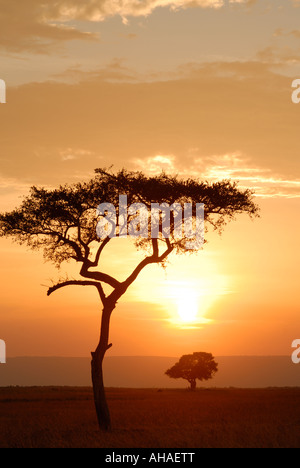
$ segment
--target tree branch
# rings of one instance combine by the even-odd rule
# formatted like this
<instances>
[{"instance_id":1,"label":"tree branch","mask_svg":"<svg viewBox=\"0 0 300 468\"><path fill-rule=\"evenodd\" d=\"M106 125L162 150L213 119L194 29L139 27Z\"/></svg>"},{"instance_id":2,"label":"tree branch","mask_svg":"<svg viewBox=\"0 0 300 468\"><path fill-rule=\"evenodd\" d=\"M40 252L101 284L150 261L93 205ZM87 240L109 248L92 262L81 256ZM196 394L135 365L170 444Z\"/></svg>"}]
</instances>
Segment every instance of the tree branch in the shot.
<instances>
[{"instance_id":1,"label":"tree branch","mask_svg":"<svg viewBox=\"0 0 300 468\"><path fill-rule=\"evenodd\" d=\"M155 238L150 239L152 240L153 256L154 257L158 258L159 256L158 240L159 239Z\"/></svg>"},{"instance_id":2,"label":"tree branch","mask_svg":"<svg viewBox=\"0 0 300 468\"><path fill-rule=\"evenodd\" d=\"M76 242L71 240L68 238L67 238L58 232L53 232L53 236L57 236L59 240L66 244L71 246L75 252L77 257L77 261L83 261L84 259L82 252L80 248Z\"/></svg>"},{"instance_id":3,"label":"tree branch","mask_svg":"<svg viewBox=\"0 0 300 468\"><path fill-rule=\"evenodd\" d=\"M98 282L103 282L109 285L113 288L115 289L120 287L121 283L117 280L111 276L105 273L101 272L92 272L88 271L88 269L91 265L90 263L86 262L84 262L81 269L80 274L82 276L85 278L89 278L94 280Z\"/></svg>"},{"instance_id":4,"label":"tree branch","mask_svg":"<svg viewBox=\"0 0 300 468\"><path fill-rule=\"evenodd\" d=\"M95 286L97 289L99 293L101 299L103 303L105 302L106 298L101 283L93 281L68 280L70 281L61 282L54 286L49 288L47 292L47 296L49 296L54 292L57 290L67 286L73 285L86 286Z\"/></svg>"},{"instance_id":5,"label":"tree branch","mask_svg":"<svg viewBox=\"0 0 300 468\"><path fill-rule=\"evenodd\" d=\"M90 251L90 250L87 244L82 240L81 233L81 229L80 222L77 227L78 237L78 239L81 245L84 249L85 253L85 258L88 259Z\"/></svg>"},{"instance_id":6,"label":"tree branch","mask_svg":"<svg viewBox=\"0 0 300 468\"><path fill-rule=\"evenodd\" d=\"M110 237L106 237L102 242L97 251L94 262L91 262L90 265L91 267L95 267L98 266L100 257L103 250L108 243L111 239Z\"/></svg>"},{"instance_id":7,"label":"tree branch","mask_svg":"<svg viewBox=\"0 0 300 468\"><path fill-rule=\"evenodd\" d=\"M166 239L168 248L167 248L163 254L159 256L158 253L158 247L156 243L153 244L153 255L150 256L143 259L128 278L122 283L125 289L126 290L133 283L140 273L147 265L155 263L159 263L163 262L168 255L172 252L174 248L169 239Z\"/></svg>"}]
</instances>

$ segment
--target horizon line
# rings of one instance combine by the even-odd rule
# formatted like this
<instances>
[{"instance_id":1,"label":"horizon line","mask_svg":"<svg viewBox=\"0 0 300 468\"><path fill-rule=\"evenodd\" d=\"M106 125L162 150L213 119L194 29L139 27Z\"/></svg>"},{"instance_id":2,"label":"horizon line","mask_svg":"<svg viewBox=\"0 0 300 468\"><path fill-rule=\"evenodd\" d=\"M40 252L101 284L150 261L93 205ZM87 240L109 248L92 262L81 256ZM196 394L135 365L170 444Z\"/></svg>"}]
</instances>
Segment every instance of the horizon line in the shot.
<instances>
[{"instance_id":1,"label":"horizon line","mask_svg":"<svg viewBox=\"0 0 300 468\"><path fill-rule=\"evenodd\" d=\"M28 358L36 358L45 359L50 358L55 359L53 358L76 359L89 359L91 356L70 356L48 355L50 356L44 355L18 355L14 356L7 356L7 359ZM290 354L217 354L213 356L217 358L224 357L287 357L291 358ZM120 355L106 356L106 358L170 358L179 359L183 354L179 356L163 355ZM190 353L184 353L187 354L192 354Z\"/></svg>"}]
</instances>

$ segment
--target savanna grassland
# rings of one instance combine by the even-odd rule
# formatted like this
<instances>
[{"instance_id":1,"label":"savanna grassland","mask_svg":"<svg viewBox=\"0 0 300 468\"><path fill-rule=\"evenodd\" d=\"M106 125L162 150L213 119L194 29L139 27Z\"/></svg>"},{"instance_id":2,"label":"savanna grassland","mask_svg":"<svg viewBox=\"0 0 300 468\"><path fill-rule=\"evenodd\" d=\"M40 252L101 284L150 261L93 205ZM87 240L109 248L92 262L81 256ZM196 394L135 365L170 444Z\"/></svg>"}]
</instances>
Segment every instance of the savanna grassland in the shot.
<instances>
[{"instance_id":1,"label":"savanna grassland","mask_svg":"<svg viewBox=\"0 0 300 468\"><path fill-rule=\"evenodd\" d=\"M0 389L0 448L7 448L175 448L245 447L282 448L300 447L300 388L279 388L251 389L221 388L199 389L194 392L182 389L172 390L107 388L107 395L112 418L113 430L109 433L100 433L97 426L91 388L57 387L10 387Z\"/></svg>"}]
</instances>

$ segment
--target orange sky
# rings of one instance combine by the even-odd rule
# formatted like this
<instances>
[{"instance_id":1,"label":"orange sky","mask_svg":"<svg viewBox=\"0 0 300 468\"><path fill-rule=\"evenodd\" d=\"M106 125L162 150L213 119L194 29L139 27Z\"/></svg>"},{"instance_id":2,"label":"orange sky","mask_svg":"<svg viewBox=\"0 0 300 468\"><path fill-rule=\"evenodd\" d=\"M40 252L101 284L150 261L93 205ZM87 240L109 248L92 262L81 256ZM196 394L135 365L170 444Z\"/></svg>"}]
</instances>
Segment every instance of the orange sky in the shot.
<instances>
[{"instance_id":1,"label":"orange sky","mask_svg":"<svg viewBox=\"0 0 300 468\"><path fill-rule=\"evenodd\" d=\"M173 256L166 271L157 266L148 267L119 303L112 317L110 355L179 355L196 351L211 352L215 355L291 354L291 342L300 335L298 252L300 192L299 136L300 106L291 102L291 82L300 76L299 1L246 1L198 0L192 3L184 0L110 2L106 0L79 2L71 1L51 2L0 0L0 76L7 84L7 104L0 104L1 151L0 156L0 211L13 209L32 184L54 187L61 183L90 179L95 168L113 165L117 168L141 169L150 174L159 173L163 168L169 172L211 180L229 178L240 181L240 186L254 188L262 217L253 221L243 215L227 226L221 238L211 232L202 252L196 255L177 258ZM50 264L44 264L42 254L30 252L1 238L1 285L0 338L6 340L8 356L32 355L87 356L97 343L100 323L100 305L95 291L83 288L66 288L47 298L47 286L60 275ZM105 257L105 268L122 279L142 254L134 252L129 241L114 239ZM191 323L184 317L181 298L187 291L190 297L189 310L195 314ZM76 276L76 266L70 265L65 270Z\"/></svg>"}]
</instances>

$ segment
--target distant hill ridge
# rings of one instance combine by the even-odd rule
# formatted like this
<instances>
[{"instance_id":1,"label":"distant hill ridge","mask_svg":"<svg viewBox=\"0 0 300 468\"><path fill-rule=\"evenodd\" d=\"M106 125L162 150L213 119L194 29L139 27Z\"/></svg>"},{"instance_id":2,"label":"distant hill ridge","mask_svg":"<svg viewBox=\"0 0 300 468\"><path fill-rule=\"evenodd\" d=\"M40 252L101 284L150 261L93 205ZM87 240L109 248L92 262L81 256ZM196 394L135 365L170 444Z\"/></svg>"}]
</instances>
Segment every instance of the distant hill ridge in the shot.
<instances>
[{"instance_id":1,"label":"distant hill ridge","mask_svg":"<svg viewBox=\"0 0 300 468\"><path fill-rule=\"evenodd\" d=\"M198 386L211 387L233 387L250 388L300 386L300 365L293 364L290 356L216 356L215 360L219 363L219 371L213 379L202 383L198 382ZM0 364L0 386L91 386L90 365L90 358L46 357L16 357L7 359L7 364ZM165 371L177 361L178 357L125 356L120 357L106 356L104 363L105 385L109 387L145 388L183 388L188 386L187 382L181 379L173 380L164 375Z\"/></svg>"}]
</instances>

